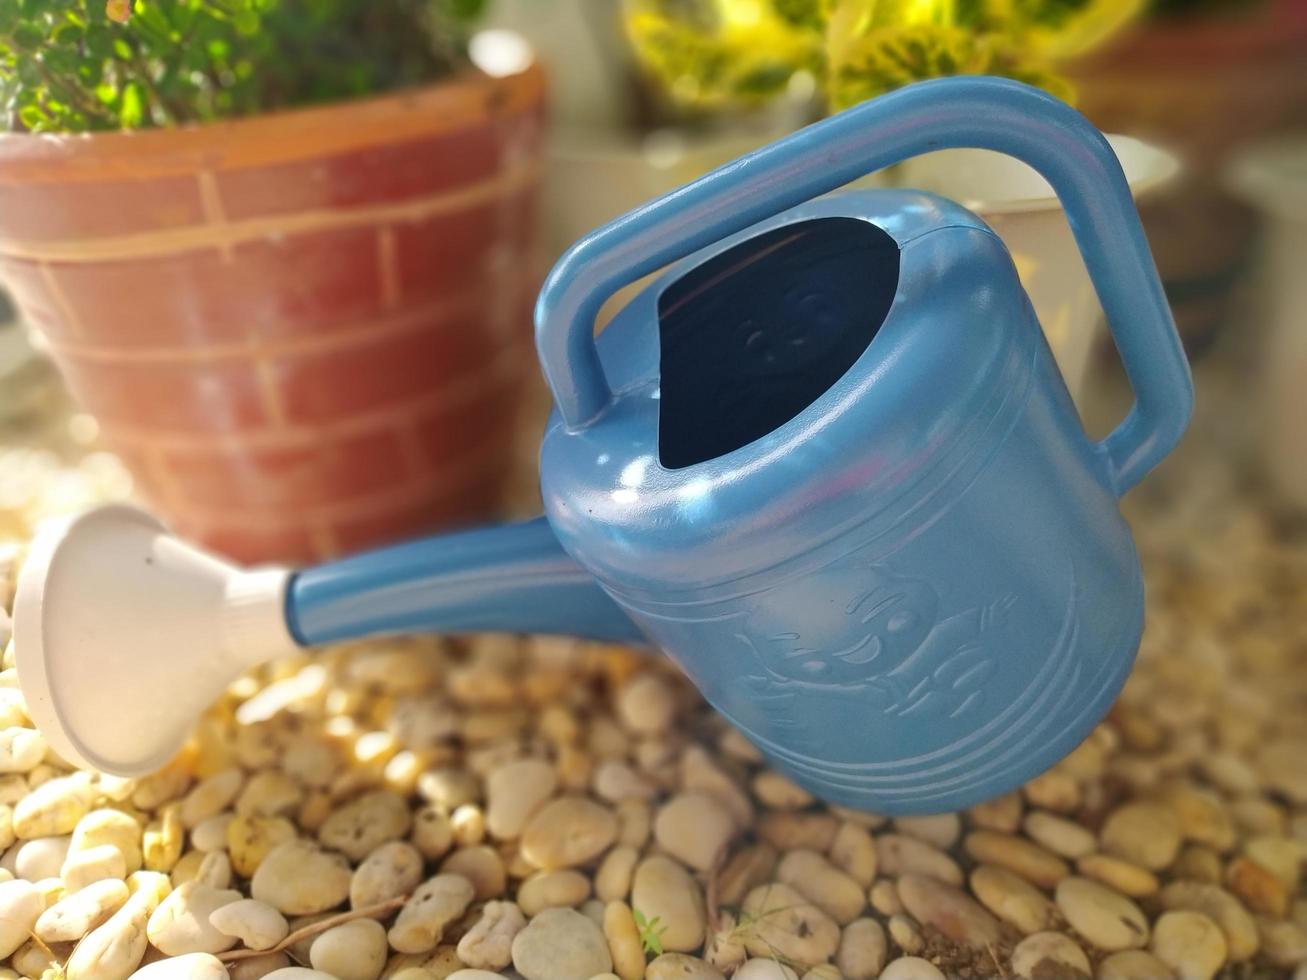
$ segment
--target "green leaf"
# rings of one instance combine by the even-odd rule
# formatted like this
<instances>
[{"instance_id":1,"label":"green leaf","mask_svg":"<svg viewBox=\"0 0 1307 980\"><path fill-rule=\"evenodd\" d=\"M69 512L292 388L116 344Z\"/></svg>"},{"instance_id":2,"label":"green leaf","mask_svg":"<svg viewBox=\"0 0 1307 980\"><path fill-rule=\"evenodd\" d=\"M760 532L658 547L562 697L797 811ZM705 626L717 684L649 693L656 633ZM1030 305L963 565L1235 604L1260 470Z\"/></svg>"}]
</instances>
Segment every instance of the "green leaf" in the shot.
<instances>
[{"instance_id":1,"label":"green leaf","mask_svg":"<svg viewBox=\"0 0 1307 980\"><path fill-rule=\"evenodd\" d=\"M19 49L25 51L34 51L41 47L45 40L45 34L38 26L29 22L18 24L10 33L14 45Z\"/></svg>"},{"instance_id":2,"label":"green leaf","mask_svg":"<svg viewBox=\"0 0 1307 980\"><path fill-rule=\"evenodd\" d=\"M121 106L119 116L122 126L128 129L139 128L145 117L145 100L143 86L135 80L125 85L122 92Z\"/></svg>"}]
</instances>

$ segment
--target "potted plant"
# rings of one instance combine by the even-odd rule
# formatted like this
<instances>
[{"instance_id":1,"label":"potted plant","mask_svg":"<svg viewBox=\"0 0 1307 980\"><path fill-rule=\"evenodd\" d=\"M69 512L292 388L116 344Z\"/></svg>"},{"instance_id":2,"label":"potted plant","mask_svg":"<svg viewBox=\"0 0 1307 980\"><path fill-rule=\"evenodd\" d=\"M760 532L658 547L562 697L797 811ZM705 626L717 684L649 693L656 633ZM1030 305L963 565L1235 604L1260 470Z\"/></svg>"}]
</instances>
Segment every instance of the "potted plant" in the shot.
<instances>
[{"instance_id":1,"label":"potted plant","mask_svg":"<svg viewBox=\"0 0 1307 980\"><path fill-rule=\"evenodd\" d=\"M98 419L105 443L129 463L141 493L182 532L241 559L309 559L476 517L494 508L510 460L517 386L530 367L529 311L539 271L534 217L542 123L542 76L522 46L500 36L482 44L479 69L466 54L476 0L16 0L0 3L0 104L11 132L0 135L0 275L83 407Z\"/></svg>"}]
</instances>

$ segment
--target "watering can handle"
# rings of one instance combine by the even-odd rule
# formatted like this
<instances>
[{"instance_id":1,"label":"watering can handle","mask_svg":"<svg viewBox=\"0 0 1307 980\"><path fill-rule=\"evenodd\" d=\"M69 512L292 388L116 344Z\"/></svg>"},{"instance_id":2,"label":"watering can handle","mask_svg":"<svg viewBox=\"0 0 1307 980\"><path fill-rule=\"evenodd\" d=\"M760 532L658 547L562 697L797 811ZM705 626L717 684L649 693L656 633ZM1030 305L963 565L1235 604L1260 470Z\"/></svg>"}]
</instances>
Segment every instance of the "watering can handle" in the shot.
<instances>
[{"instance_id":1,"label":"watering can handle","mask_svg":"<svg viewBox=\"0 0 1307 980\"><path fill-rule=\"evenodd\" d=\"M554 267L535 306L536 342L542 367L565 425L579 430L601 414L612 398L594 342L594 323L602 303L621 287L740 230L874 171L922 153L953 147L976 147L1002 152L1025 162L1046 178L1060 197L1137 399L1126 420L1099 446L1117 494L1135 485L1176 444L1188 421L1193 399L1189 370L1125 176L1106 138L1078 112L1050 95L1022 83L991 77L956 77L923 82L866 102L738 159L607 224L574 245Z\"/></svg>"}]
</instances>

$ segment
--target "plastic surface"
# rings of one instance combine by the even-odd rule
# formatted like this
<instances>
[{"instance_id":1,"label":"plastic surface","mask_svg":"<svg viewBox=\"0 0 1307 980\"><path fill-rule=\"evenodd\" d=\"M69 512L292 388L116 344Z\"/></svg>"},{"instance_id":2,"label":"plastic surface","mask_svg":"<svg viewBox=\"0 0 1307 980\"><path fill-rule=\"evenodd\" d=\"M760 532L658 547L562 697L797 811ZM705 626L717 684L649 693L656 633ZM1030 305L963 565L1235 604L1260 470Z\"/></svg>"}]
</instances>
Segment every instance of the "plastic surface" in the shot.
<instances>
[{"instance_id":1,"label":"plastic surface","mask_svg":"<svg viewBox=\"0 0 1307 980\"><path fill-rule=\"evenodd\" d=\"M242 570L173 538L155 518L135 508L114 505L97 509L60 522L38 536L24 566L15 601L14 641L18 667L30 715L51 746L70 762L124 775L140 775L157 769L179 749L200 714L243 669L298 649L283 619L287 570L274 568Z\"/></svg>"},{"instance_id":2,"label":"plastic surface","mask_svg":"<svg viewBox=\"0 0 1307 980\"><path fill-rule=\"evenodd\" d=\"M553 633L629 642L643 641L641 633L586 572L562 550L544 518L523 523L437 536L361 555L300 572L293 577L288 594L288 619L291 630L302 643L313 645L369 635L422 631L457 632L494 631Z\"/></svg>"}]
</instances>

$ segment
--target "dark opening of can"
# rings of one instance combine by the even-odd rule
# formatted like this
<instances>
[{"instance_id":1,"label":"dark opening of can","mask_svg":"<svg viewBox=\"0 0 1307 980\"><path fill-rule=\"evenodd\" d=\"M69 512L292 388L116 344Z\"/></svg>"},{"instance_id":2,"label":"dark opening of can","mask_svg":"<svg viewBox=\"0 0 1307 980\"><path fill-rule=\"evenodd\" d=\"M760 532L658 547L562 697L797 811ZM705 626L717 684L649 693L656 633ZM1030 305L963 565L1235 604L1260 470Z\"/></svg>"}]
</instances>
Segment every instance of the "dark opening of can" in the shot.
<instances>
[{"instance_id":1,"label":"dark opening of can","mask_svg":"<svg viewBox=\"0 0 1307 980\"><path fill-rule=\"evenodd\" d=\"M666 469L677 469L712 459L751 443L790 421L836 383L862 355L882 324L898 287L899 255L897 243L880 228L863 220L836 217L808 220L774 229L730 248L672 283L659 298L661 381L659 417L659 461Z\"/></svg>"}]
</instances>

